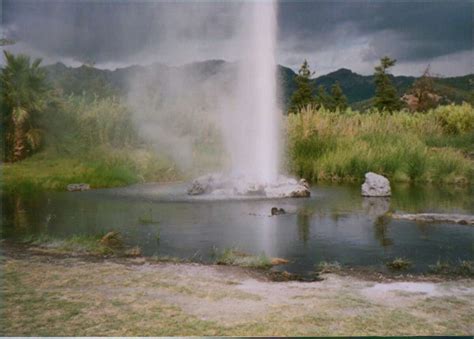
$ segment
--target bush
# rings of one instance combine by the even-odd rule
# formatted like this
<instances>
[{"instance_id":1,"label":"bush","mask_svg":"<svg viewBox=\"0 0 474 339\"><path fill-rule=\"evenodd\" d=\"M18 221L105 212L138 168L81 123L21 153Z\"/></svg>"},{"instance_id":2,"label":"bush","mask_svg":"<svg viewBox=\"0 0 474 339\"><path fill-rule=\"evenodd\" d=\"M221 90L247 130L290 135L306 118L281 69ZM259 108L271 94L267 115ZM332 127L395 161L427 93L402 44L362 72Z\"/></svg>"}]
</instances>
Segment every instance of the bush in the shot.
<instances>
[{"instance_id":1,"label":"bush","mask_svg":"<svg viewBox=\"0 0 474 339\"><path fill-rule=\"evenodd\" d=\"M324 109L305 108L298 114L290 115L287 119L289 170L311 181L355 181L362 180L366 172L371 171L379 173L394 181L431 181L451 183L467 183L472 181L474 169L473 163L467 154L463 154L458 147L465 153L474 148L471 123L468 118L472 115L472 107L466 103L461 106L444 106L425 114L400 111L390 114L374 110L367 114L362 114L349 110L339 113L330 112ZM447 126L455 126L457 135L447 134ZM448 116L443 121L439 118L444 115Z\"/></svg>"},{"instance_id":2,"label":"bush","mask_svg":"<svg viewBox=\"0 0 474 339\"><path fill-rule=\"evenodd\" d=\"M434 114L439 125L440 124L444 131L449 134L457 134L473 132L474 130L474 110L472 106L466 102L461 105L455 105L441 106L430 112Z\"/></svg>"}]
</instances>

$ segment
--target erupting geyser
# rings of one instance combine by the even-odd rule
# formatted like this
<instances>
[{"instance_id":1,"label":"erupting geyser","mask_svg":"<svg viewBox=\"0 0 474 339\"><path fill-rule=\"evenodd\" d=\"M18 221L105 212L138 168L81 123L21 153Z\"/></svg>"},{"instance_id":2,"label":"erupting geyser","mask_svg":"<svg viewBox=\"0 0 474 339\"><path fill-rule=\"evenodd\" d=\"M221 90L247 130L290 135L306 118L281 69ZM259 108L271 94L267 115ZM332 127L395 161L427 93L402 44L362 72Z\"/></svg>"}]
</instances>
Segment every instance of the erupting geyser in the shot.
<instances>
[{"instance_id":1,"label":"erupting geyser","mask_svg":"<svg viewBox=\"0 0 474 339\"><path fill-rule=\"evenodd\" d=\"M217 174L210 174L199 178L194 181L188 191L190 195L203 194L236 195L259 195L269 197L305 197L310 195L307 183L303 180L299 182L294 179L279 175L280 138L279 136L281 113L277 103L276 54L276 37L277 33L276 16L277 6L275 1L261 1L244 4L242 20L241 55L239 66L238 82L234 105L231 115L225 115L224 132L227 150L230 154L232 162L232 171L229 175Z\"/></svg>"}]
</instances>

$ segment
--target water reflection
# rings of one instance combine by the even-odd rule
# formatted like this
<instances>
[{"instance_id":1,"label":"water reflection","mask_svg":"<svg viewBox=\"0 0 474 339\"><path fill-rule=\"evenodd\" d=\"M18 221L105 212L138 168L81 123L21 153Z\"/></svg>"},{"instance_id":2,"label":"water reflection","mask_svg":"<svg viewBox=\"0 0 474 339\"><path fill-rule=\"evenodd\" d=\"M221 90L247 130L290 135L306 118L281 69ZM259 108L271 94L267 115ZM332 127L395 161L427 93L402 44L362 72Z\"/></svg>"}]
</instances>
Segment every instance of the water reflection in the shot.
<instances>
[{"instance_id":1,"label":"water reflection","mask_svg":"<svg viewBox=\"0 0 474 339\"><path fill-rule=\"evenodd\" d=\"M375 237L379 242L381 246L386 247L391 246L395 243L393 241L389 236L389 230L388 226L390 222L390 217L389 217L385 215L381 215L377 217L376 216L374 223L374 231Z\"/></svg>"},{"instance_id":2,"label":"water reflection","mask_svg":"<svg viewBox=\"0 0 474 339\"><path fill-rule=\"evenodd\" d=\"M306 245L310 237L310 225L311 215L303 212L304 213L298 213L297 216L297 223L299 240L303 242Z\"/></svg>"},{"instance_id":3,"label":"water reflection","mask_svg":"<svg viewBox=\"0 0 474 339\"><path fill-rule=\"evenodd\" d=\"M337 261L342 264L357 265L383 266L384 262L397 256L410 258L414 263L413 272L422 272L439 259L446 261L472 260L473 252L474 229L468 226L449 224L419 224L407 221L393 220L386 216L387 211L411 210L422 211L454 211L464 213L474 213L470 189L449 194L449 202L444 197L445 188L395 188L391 199L373 199L361 198L358 186L316 186L310 199L300 199L237 201L188 201L174 192L172 187L167 187L165 194L157 187L146 186L148 190L157 194L140 195L140 186L134 186L129 195L127 189L96 191L77 193L51 193L26 196L12 195L3 195L1 225L3 238L17 238L29 234L47 233L59 237L65 237L76 234L88 235L99 234L112 230L122 232L128 244L140 246L145 255L167 255L183 257L201 256L205 260L210 260L213 248L237 247L249 253L282 257L292 261L284 269L296 272L310 271L320 260ZM270 217L270 208L276 205L287 210L287 214ZM145 218L159 223L145 223Z\"/></svg>"}]
</instances>

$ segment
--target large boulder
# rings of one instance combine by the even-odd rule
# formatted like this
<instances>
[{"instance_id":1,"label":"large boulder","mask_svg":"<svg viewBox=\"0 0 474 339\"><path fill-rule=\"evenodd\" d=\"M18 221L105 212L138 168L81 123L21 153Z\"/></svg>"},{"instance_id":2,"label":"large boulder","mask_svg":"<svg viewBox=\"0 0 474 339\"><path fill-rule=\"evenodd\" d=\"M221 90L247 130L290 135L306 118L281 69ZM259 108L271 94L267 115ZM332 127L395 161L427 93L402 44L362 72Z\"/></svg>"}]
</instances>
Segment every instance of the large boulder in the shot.
<instances>
[{"instance_id":1,"label":"large boulder","mask_svg":"<svg viewBox=\"0 0 474 339\"><path fill-rule=\"evenodd\" d=\"M385 177L372 172L365 173L365 181L361 188L361 192L362 196L369 197L386 197L391 196L391 191L390 184L389 180Z\"/></svg>"}]
</instances>

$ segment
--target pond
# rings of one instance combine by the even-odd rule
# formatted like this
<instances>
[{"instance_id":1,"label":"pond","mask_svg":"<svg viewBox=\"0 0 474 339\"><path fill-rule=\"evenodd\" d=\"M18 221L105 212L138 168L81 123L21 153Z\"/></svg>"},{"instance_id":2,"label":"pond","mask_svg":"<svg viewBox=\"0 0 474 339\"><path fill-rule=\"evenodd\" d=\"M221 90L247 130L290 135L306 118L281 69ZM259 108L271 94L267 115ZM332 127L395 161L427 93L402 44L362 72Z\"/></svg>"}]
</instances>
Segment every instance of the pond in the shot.
<instances>
[{"instance_id":1,"label":"pond","mask_svg":"<svg viewBox=\"0 0 474 339\"><path fill-rule=\"evenodd\" d=\"M398 257L409 259L413 265L408 271L415 273L425 272L438 261L456 263L462 260L473 260L474 227L449 223L421 223L392 219L384 214L388 211L407 212L434 212L474 214L473 188L447 188L431 186L411 186L395 185L391 199L368 199L360 196L360 187L355 185L320 185L312 187L312 196L308 198L278 199L209 200L201 197L193 198L185 195L185 184L142 184L125 188L95 190L84 192L56 192L2 196L2 238L13 240L32 234L47 234L61 238L73 235L94 235L113 230L121 232L127 244L140 247L145 256L169 256L211 262L216 249L236 248L244 252L288 259L291 263L275 268L301 274L311 273L320 262L335 262L352 267L361 266L384 270L386 262ZM270 217L270 211L273 206L286 210L286 214Z\"/></svg>"}]
</instances>

